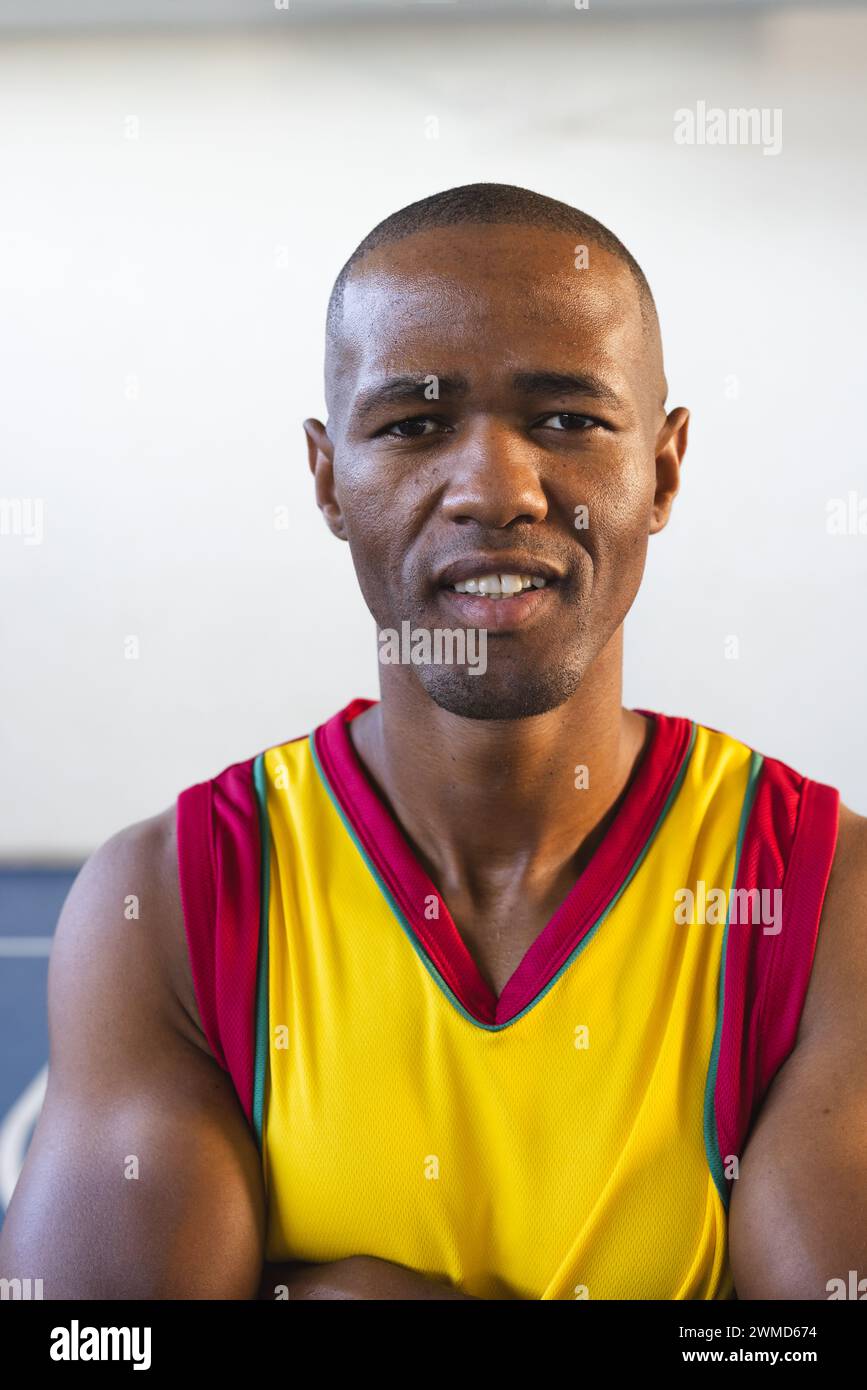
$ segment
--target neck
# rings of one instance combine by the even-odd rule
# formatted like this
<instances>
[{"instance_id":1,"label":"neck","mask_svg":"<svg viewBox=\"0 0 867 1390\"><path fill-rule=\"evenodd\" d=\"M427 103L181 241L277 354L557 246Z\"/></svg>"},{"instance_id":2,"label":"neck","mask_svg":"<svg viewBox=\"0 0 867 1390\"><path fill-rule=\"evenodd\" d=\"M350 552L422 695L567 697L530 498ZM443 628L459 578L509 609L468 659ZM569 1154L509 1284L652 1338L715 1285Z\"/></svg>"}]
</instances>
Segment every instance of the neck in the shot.
<instances>
[{"instance_id":1,"label":"neck","mask_svg":"<svg viewBox=\"0 0 867 1390\"><path fill-rule=\"evenodd\" d=\"M411 668L384 667L380 703L356 718L349 726L354 746L368 774L388 803L436 883L457 885L479 899L496 894L499 884L519 876L531 893L567 866L574 871L591 854L618 805L645 746L648 729L646 720L622 707L622 633L618 630L568 702L545 714L512 721L469 720L440 709L423 690ZM585 785L575 785L583 767Z\"/></svg>"}]
</instances>

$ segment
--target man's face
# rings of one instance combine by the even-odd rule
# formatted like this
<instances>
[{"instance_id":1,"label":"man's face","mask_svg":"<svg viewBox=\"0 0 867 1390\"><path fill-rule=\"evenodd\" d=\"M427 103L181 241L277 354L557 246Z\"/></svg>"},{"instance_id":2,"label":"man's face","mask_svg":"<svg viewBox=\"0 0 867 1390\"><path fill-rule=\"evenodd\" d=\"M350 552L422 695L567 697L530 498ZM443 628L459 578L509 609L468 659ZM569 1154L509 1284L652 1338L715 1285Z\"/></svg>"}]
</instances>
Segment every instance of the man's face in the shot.
<instances>
[{"instance_id":1,"label":"man's face","mask_svg":"<svg viewBox=\"0 0 867 1390\"><path fill-rule=\"evenodd\" d=\"M348 540L364 598L380 630L475 628L487 630L487 670L479 675L455 664L409 668L438 705L467 717L510 719L543 713L570 698L593 660L624 621L642 577L649 534L665 525L685 441L686 412L664 413L665 388L658 339L643 324L637 288L626 265L591 244L588 269L575 267L575 236L511 225L466 225L421 233L367 255L346 288L342 329L327 361L328 426L306 422L319 502L333 530ZM500 597L455 591L454 583L496 590L491 575L505 576L501 589L532 581L517 594Z\"/></svg>"}]
</instances>

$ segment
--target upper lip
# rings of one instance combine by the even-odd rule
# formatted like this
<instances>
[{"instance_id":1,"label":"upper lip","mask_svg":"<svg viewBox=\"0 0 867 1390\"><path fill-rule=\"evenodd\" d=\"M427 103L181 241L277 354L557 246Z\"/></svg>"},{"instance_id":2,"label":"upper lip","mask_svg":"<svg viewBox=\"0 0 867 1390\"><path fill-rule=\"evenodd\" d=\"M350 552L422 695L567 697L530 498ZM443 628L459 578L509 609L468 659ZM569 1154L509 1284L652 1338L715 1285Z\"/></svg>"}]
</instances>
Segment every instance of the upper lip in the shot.
<instances>
[{"instance_id":1,"label":"upper lip","mask_svg":"<svg viewBox=\"0 0 867 1390\"><path fill-rule=\"evenodd\" d=\"M550 564L524 556L499 553L468 555L445 567L437 576L437 582L441 588L471 579L494 574L522 575L543 578L550 582L562 578L562 572Z\"/></svg>"}]
</instances>

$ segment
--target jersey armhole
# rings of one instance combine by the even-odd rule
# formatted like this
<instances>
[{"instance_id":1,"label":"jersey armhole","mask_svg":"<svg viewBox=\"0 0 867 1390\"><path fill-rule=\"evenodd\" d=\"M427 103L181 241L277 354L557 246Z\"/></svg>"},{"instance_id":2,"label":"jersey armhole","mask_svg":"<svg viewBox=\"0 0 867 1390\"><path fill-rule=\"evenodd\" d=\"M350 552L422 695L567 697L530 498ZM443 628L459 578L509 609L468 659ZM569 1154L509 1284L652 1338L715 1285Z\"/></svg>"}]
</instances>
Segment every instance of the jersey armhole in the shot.
<instances>
[{"instance_id":1,"label":"jersey armhole","mask_svg":"<svg viewBox=\"0 0 867 1390\"><path fill-rule=\"evenodd\" d=\"M823 902L836 846L840 795L834 788L806 779L781 762L754 754L761 764L747 818L734 887L742 893L741 907L752 894L749 918L740 916L727 923L722 971L722 1015L715 1069L708 1152L718 1189L726 1205L735 1174L731 1161L742 1156L751 1128L773 1079L794 1048L811 972Z\"/></svg>"},{"instance_id":2,"label":"jersey armhole","mask_svg":"<svg viewBox=\"0 0 867 1390\"><path fill-rule=\"evenodd\" d=\"M782 928L774 940L758 1006L761 1053L759 1103L763 1098L777 1073L794 1048L812 970L823 904L837 843L840 796L835 788L807 779L801 789L796 826L782 886Z\"/></svg>"},{"instance_id":3,"label":"jersey armhole","mask_svg":"<svg viewBox=\"0 0 867 1390\"><path fill-rule=\"evenodd\" d=\"M255 758L227 767L219 776L181 792L177 800L178 861L183 913L194 987L203 1029L216 1061L229 1074L249 1124L253 1123L256 1004L262 894L260 811L254 779Z\"/></svg>"},{"instance_id":4,"label":"jersey armhole","mask_svg":"<svg viewBox=\"0 0 867 1390\"><path fill-rule=\"evenodd\" d=\"M211 784L206 782L188 788L177 797L176 808L178 871L186 942L197 1006L204 1033L215 1059L225 1071L227 1067L220 1039L216 1005L216 973L215 930L216 924L211 795Z\"/></svg>"}]
</instances>

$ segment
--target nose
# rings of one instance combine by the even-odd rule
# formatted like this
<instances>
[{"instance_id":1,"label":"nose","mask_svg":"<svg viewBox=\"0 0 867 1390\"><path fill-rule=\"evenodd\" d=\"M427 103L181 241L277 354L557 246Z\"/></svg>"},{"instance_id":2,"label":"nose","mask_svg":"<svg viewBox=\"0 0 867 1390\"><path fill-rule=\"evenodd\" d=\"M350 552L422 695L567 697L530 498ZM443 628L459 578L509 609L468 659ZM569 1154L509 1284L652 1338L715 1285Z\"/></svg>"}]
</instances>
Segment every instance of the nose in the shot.
<instances>
[{"instance_id":1,"label":"nose","mask_svg":"<svg viewBox=\"0 0 867 1390\"><path fill-rule=\"evenodd\" d=\"M535 452L529 444L507 428L487 422L463 437L459 446L449 457L449 476L441 504L447 518L458 523L470 521L489 527L506 527L516 521L539 522L547 516L548 502L538 471Z\"/></svg>"}]
</instances>

